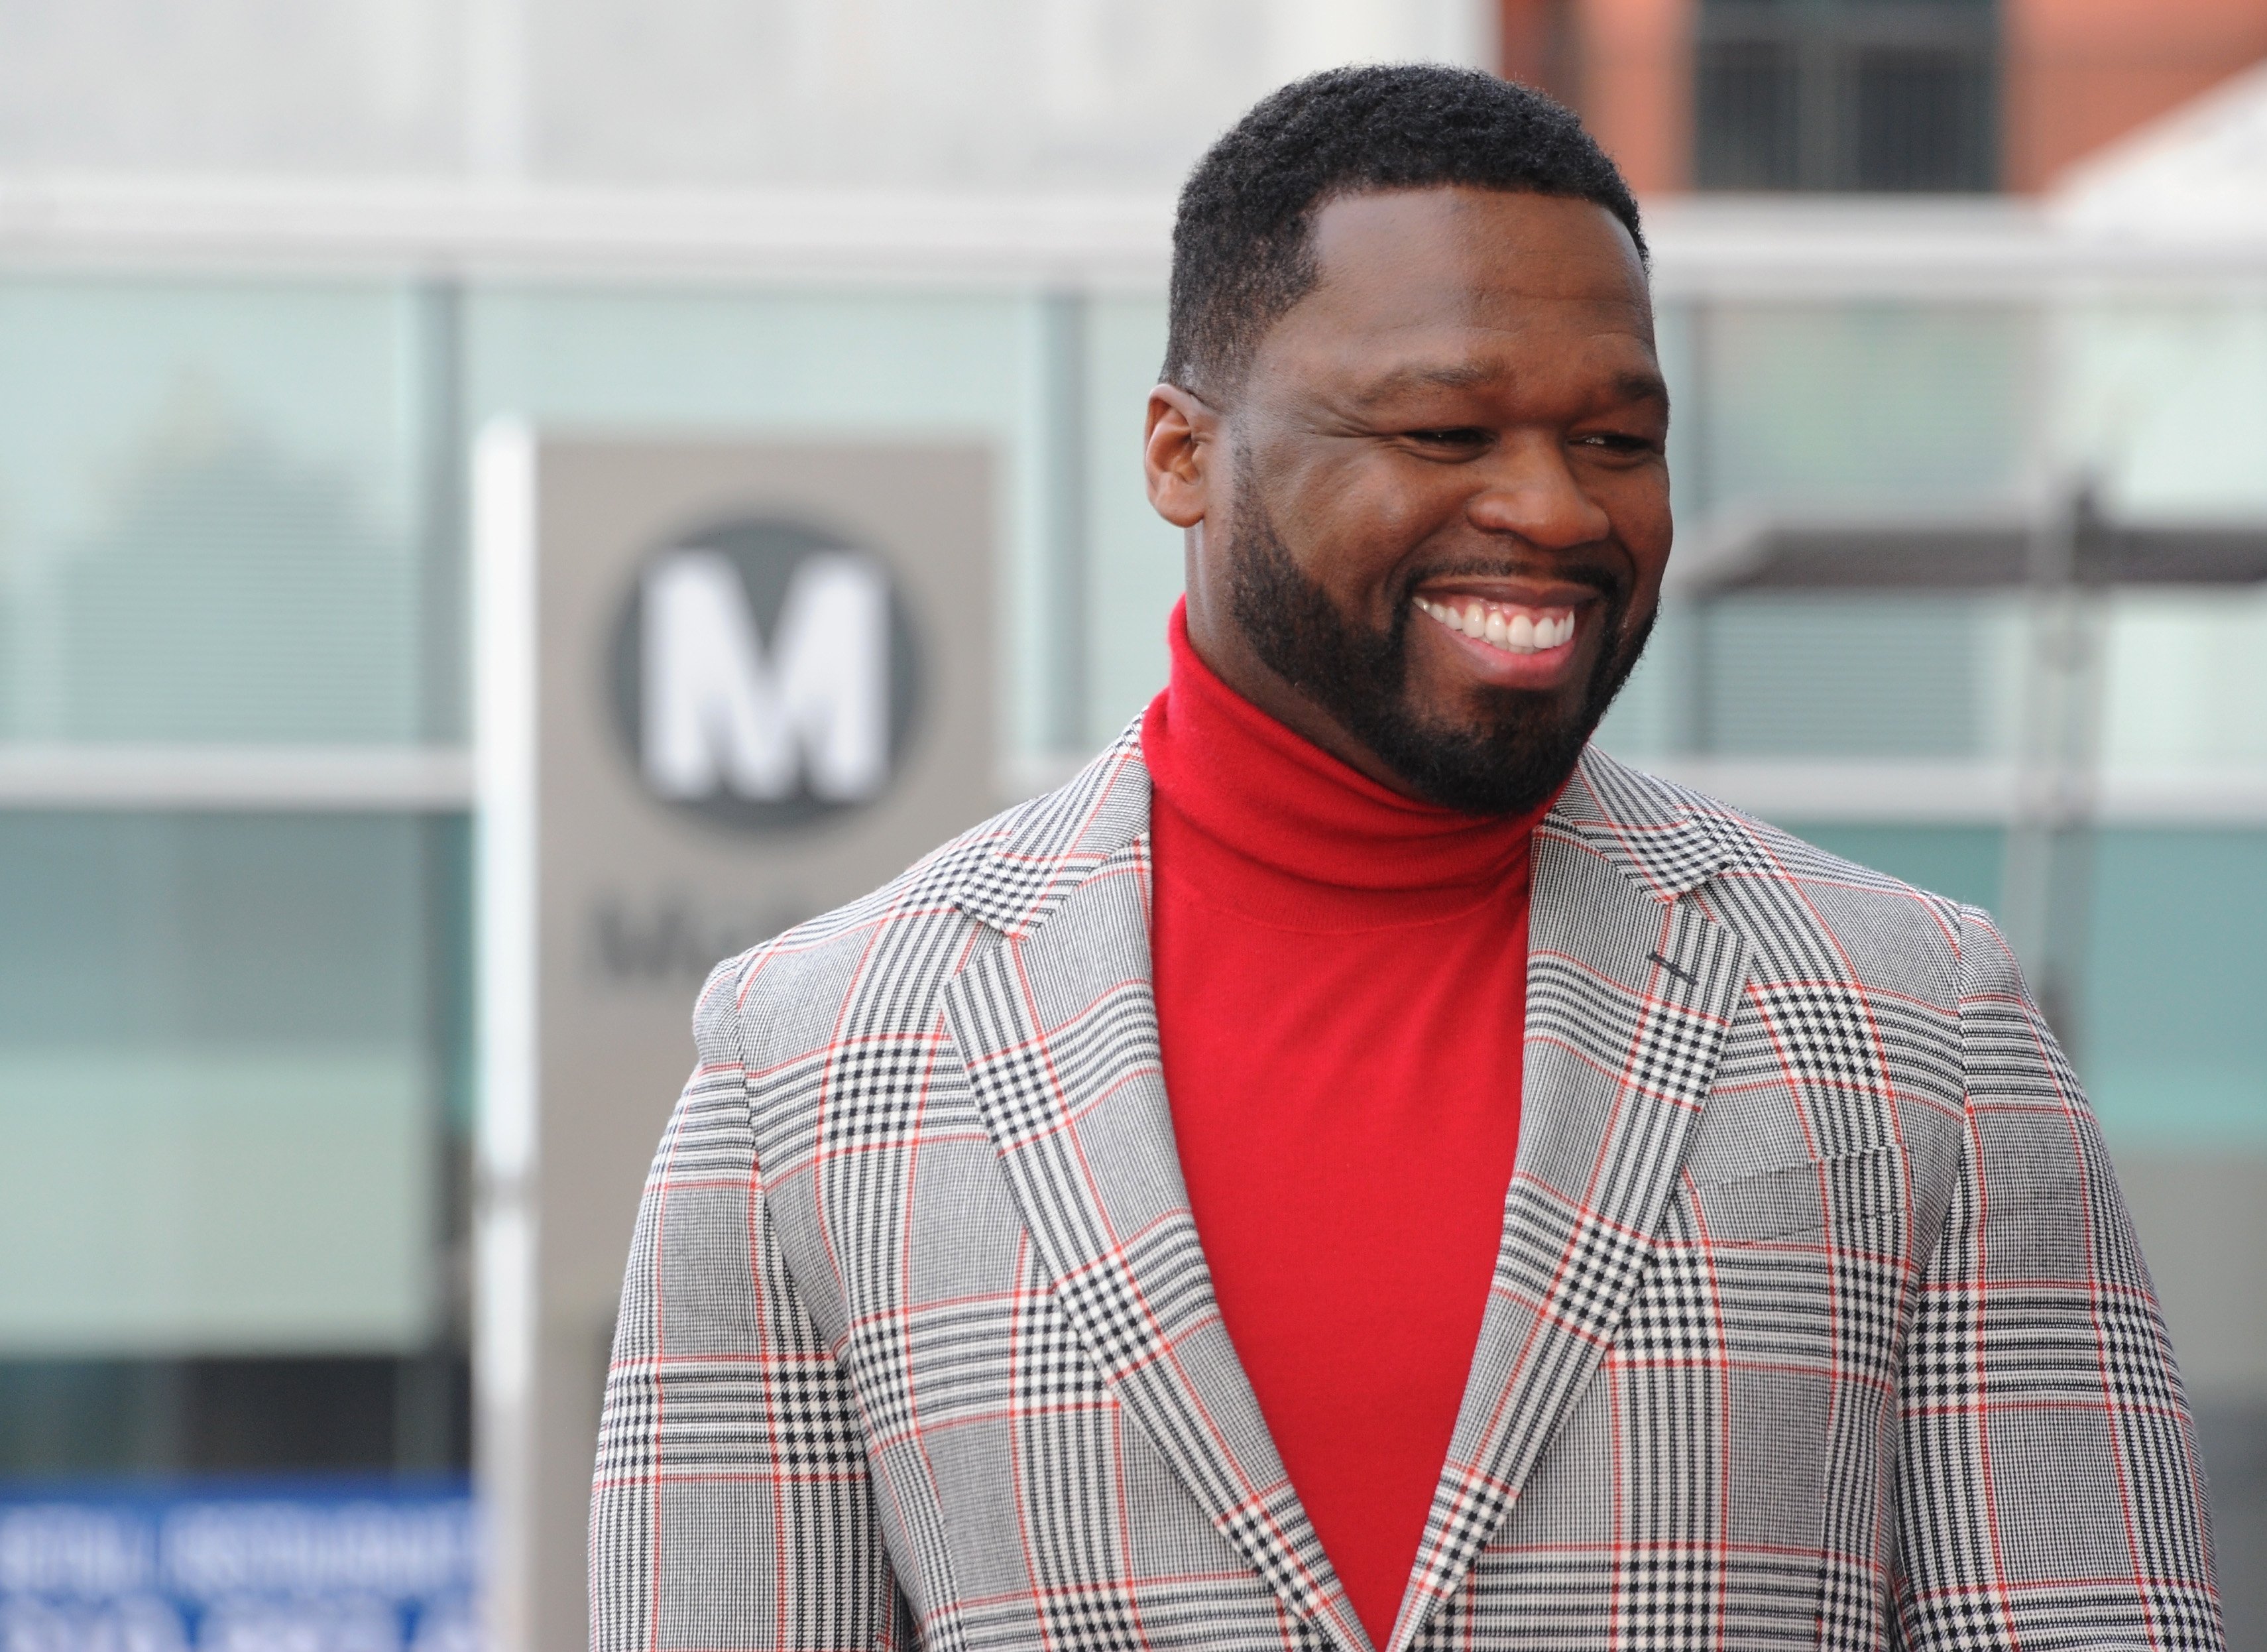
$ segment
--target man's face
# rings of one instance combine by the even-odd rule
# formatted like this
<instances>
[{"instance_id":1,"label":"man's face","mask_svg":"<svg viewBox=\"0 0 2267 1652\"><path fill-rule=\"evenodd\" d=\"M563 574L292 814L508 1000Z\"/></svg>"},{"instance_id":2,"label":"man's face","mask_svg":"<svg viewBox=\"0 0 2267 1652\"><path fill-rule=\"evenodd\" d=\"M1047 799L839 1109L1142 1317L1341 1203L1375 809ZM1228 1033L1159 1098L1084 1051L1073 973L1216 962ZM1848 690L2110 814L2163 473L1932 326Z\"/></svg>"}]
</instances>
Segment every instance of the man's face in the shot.
<instances>
[{"instance_id":1,"label":"man's face","mask_svg":"<svg viewBox=\"0 0 2267 1652\"><path fill-rule=\"evenodd\" d=\"M1398 789L1478 813L1530 807L1557 787L1636 659L1654 616L1671 539L1665 445L1668 416L1642 268L1625 230L1595 204L1527 194L1443 188L1346 196L1317 214L1317 285L1269 330L1225 413L1166 385L1152 396L1148 460L1153 501L1189 532L1191 641L1232 687L1346 760Z\"/></svg>"}]
</instances>

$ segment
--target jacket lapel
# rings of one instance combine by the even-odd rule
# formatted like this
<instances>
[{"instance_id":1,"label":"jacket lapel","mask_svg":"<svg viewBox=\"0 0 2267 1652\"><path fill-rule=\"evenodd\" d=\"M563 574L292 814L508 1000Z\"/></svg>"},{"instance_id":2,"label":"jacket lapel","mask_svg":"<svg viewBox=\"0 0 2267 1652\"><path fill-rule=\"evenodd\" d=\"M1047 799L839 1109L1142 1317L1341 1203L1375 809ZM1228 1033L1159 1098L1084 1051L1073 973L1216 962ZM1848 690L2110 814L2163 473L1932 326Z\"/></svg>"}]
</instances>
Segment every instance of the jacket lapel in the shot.
<instances>
[{"instance_id":1,"label":"jacket lapel","mask_svg":"<svg viewBox=\"0 0 2267 1652\"><path fill-rule=\"evenodd\" d=\"M1725 859L1714 835L1659 785L1591 753L1535 839L1520 1141L1493 1283L1449 1452L1390 1646L1405 1647L1434 1605L1456 1590L1602 1358L1641 1278L1678 1172L1688 1133L1704 1105L1746 973L1745 947L1688 897Z\"/></svg>"},{"instance_id":2,"label":"jacket lapel","mask_svg":"<svg viewBox=\"0 0 2267 1652\"><path fill-rule=\"evenodd\" d=\"M987 871L961 888L958 904L1001 934L1000 943L969 963L945 989L944 1010L981 1112L1057 1300L1111 1390L1221 1532L1243 1552L1288 1609L1348 1652L1369 1652L1369 1644L1290 1485L1222 1321L1182 1180L1163 1080L1149 952L1147 777L1127 738L993 851Z\"/></svg>"}]
</instances>

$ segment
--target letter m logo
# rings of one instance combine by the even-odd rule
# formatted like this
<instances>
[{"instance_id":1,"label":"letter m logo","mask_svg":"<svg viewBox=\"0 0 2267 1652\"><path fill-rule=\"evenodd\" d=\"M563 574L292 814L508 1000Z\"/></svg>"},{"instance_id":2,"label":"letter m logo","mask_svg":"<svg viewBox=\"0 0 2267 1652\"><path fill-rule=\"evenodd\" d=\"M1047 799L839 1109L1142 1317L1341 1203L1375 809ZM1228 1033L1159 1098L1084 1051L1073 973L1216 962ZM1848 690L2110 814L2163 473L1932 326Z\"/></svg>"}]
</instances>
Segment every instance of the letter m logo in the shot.
<instances>
[{"instance_id":1,"label":"letter m logo","mask_svg":"<svg viewBox=\"0 0 2267 1652\"><path fill-rule=\"evenodd\" d=\"M887 781L890 753L891 592L884 571L869 557L833 550L808 554L795 566L768 649L760 636L740 571L730 557L715 550L690 548L671 554L650 567L642 580L641 758L649 784L662 797L691 801L725 792L768 803L788 799L802 787L827 803L855 803L875 796Z\"/></svg>"}]
</instances>

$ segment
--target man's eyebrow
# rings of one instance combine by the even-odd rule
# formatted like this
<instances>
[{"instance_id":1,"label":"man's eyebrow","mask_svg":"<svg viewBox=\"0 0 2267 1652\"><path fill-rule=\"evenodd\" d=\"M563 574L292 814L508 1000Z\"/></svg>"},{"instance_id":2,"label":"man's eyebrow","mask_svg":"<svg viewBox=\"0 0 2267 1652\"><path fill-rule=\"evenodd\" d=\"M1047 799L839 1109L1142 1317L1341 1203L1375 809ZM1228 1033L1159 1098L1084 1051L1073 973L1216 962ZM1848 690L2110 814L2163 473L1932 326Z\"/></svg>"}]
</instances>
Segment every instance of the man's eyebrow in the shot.
<instances>
[{"instance_id":1,"label":"man's eyebrow","mask_svg":"<svg viewBox=\"0 0 2267 1652\"><path fill-rule=\"evenodd\" d=\"M1413 364L1395 368L1364 385L1353 397L1359 405L1373 405L1409 391L1429 389L1467 389L1491 383L1505 376L1502 368L1473 361L1429 364Z\"/></svg>"},{"instance_id":2,"label":"man's eyebrow","mask_svg":"<svg viewBox=\"0 0 2267 1652\"><path fill-rule=\"evenodd\" d=\"M1357 406L1373 406L1405 393L1427 389L1470 389L1493 383L1508 375L1508 369L1482 363L1462 362L1431 364L1412 364L1394 369L1365 384L1352 398ZM1657 402L1665 409L1670 401L1667 383L1658 372L1633 370L1616 373L1611 382L1618 400Z\"/></svg>"},{"instance_id":3,"label":"man's eyebrow","mask_svg":"<svg viewBox=\"0 0 2267 1652\"><path fill-rule=\"evenodd\" d=\"M1647 371L1629 371L1615 375L1614 388L1621 399L1631 400L1650 400L1659 402L1665 410L1669 403L1669 391L1664 378L1657 372Z\"/></svg>"}]
</instances>

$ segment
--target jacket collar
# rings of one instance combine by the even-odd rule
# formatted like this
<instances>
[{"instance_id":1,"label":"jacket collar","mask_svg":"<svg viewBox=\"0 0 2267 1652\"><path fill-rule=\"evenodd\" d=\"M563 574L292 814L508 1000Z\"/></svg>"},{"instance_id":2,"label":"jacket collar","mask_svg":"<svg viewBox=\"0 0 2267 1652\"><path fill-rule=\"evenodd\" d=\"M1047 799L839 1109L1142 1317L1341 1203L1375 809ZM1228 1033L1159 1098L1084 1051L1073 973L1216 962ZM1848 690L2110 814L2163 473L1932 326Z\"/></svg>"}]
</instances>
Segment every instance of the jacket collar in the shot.
<instances>
[{"instance_id":1,"label":"jacket collar","mask_svg":"<svg viewBox=\"0 0 2267 1652\"><path fill-rule=\"evenodd\" d=\"M1072 892L1149 826L1150 781L1141 757L1138 717L1068 782L1005 815L954 886L952 898L960 909L1010 940L1022 940L1044 925Z\"/></svg>"},{"instance_id":2,"label":"jacket collar","mask_svg":"<svg viewBox=\"0 0 2267 1652\"><path fill-rule=\"evenodd\" d=\"M1697 891L1735 858L1741 840L1726 827L1717 805L1695 794L1632 768L1592 746L1585 748L1574 775L1545 821L1545 827L1577 840L1608 861L1649 898L1667 905Z\"/></svg>"}]
</instances>

